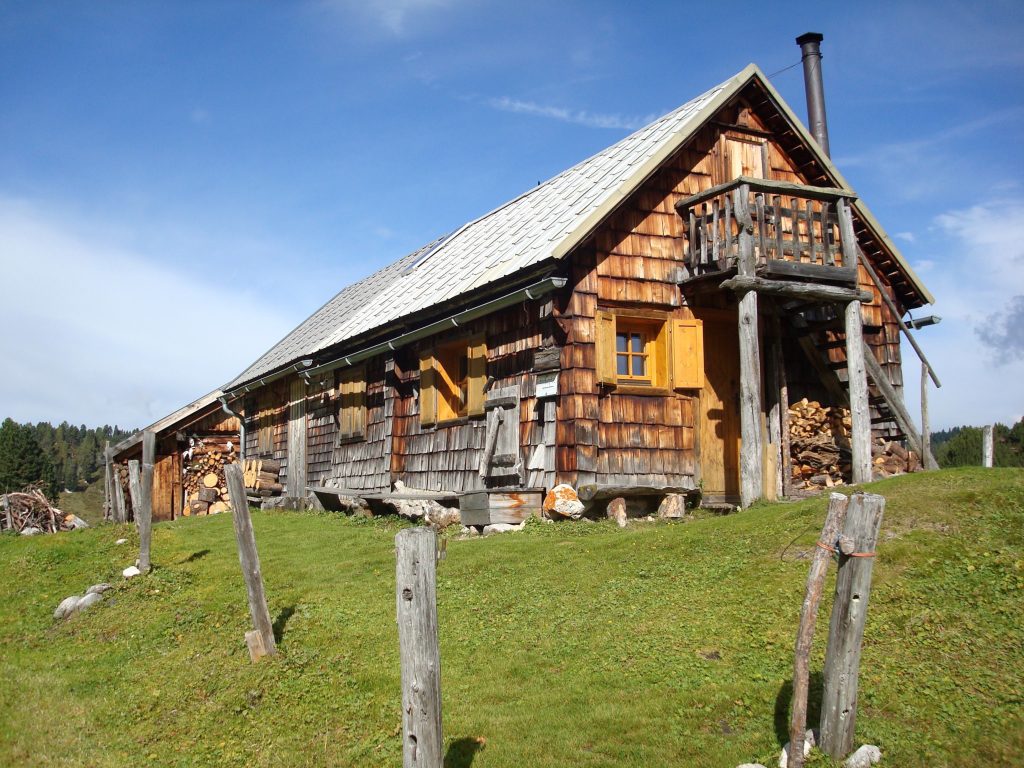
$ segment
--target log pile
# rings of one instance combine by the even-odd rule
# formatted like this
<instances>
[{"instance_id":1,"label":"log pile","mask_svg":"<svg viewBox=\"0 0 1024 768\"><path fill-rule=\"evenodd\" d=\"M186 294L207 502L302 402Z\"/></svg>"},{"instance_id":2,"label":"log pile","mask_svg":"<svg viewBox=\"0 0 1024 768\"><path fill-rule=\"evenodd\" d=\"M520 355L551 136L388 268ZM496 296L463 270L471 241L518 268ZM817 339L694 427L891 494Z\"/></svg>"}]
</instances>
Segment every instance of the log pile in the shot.
<instances>
[{"instance_id":1,"label":"log pile","mask_svg":"<svg viewBox=\"0 0 1024 768\"><path fill-rule=\"evenodd\" d=\"M231 507L223 466L237 461L234 442L223 434L209 436L194 436L189 439L189 448L184 451L182 460L183 482L185 501L182 512L182 516L207 515L230 511Z\"/></svg>"},{"instance_id":2,"label":"log pile","mask_svg":"<svg viewBox=\"0 0 1024 768\"><path fill-rule=\"evenodd\" d=\"M251 459L243 462L243 478L246 489L257 495L266 497L282 493L285 487L280 482L280 476L281 462L273 459Z\"/></svg>"},{"instance_id":3,"label":"log pile","mask_svg":"<svg viewBox=\"0 0 1024 768\"><path fill-rule=\"evenodd\" d=\"M850 433L852 424L849 409L825 406L805 398L789 407L790 446L793 486L796 490L814 490L839 486L851 482L852 467ZM921 469L919 458L914 452L906 450L900 443L876 436L872 442L874 478L878 479Z\"/></svg>"},{"instance_id":4,"label":"log pile","mask_svg":"<svg viewBox=\"0 0 1024 768\"><path fill-rule=\"evenodd\" d=\"M78 527L74 522L78 518L74 515L66 515L59 509L51 505L39 488L35 486L29 486L22 491L0 495L0 529L11 530L21 533L27 529L51 533L63 530L71 530Z\"/></svg>"}]
</instances>

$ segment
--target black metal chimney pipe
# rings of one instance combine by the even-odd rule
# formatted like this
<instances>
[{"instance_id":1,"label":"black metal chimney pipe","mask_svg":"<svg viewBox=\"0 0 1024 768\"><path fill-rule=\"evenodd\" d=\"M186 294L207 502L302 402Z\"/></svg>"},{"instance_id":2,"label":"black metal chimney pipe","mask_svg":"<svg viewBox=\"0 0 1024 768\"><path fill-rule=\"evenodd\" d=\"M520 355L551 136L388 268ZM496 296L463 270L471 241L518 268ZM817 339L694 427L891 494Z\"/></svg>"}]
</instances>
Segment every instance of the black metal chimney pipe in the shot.
<instances>
[{"instance_id":1,"label":"black metal chimney pipe","mask_svg":"<svg viewBox=\"0 0 1024 768\"><path fill-rule=\"evenodd\" d=\"M820 42L824 39L821 33L808 32L795 39L796 43L801 46L809 127L812 134L826 156L830 156L821 62Z\"/></svg>"}]
</instances>

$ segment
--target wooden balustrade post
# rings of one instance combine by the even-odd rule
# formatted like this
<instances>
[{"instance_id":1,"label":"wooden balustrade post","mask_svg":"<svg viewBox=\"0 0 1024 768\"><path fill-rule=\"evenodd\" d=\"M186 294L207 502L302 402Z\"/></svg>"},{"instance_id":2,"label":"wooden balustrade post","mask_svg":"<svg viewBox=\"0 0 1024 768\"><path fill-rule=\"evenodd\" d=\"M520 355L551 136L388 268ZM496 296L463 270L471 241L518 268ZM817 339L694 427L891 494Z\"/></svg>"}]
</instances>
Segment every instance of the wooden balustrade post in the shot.
<instances>
[{"instance_id":1,"label":"wooden balustrade post","mask_svg":"<svg viewBox=\"0 0 1024 768\"><path fill-rule=\"evenodd\" d=\"M440 667L436 597L437 538L432 528L418 527L400 531L396 536L396 606L400 651L402 701L403 768L442 768L443 748Z\"/></svg>"},{"instance_id":2,"label":"wooden balustrade post","mask_svg":"<svg viewBox=\"0 0 1024 768\"><path fill-rule=\"evenodd\" d=\"M831 493L827 513L818 544L813 551L795 646L793 688L790 727L790 746L788 761L789 768L801 768L804 763L804 745L809 687L809 659L819 606L831 556L830 548L834 546L844 525L848 506L848 497L838 493Z\"/></svg>"},{"instance_id":3,"label":"wooden balustrade post","mask_svg":"<svg viewBox=\"0 0 1024 768\"><path fill-rule=\"evenodd\" d=\"M135 511L135 518L139 529L140 543L139 569L145 573L151 568L152 502L152 498L156 434L148 430L143 433L143 443L140 494L140 502Z\"/></svg>"},{"instance_id":4,"label":"wooden balustrade post","mask_svg":"<svg viewBox=\"0 0 1024 768\"><path fill-rule=\"evenodd\" d=\"M245 633L245 638L253 663L263 656L276 653L276 646L263 583L260 565L243 478L241 466L237 463L226 464L224 470L232 507L232 513L242 573L246 584L249 607L254 629Z\"/></svg>"},{"instance_id":5,"label":"wooden balustrade post","mask_svg":"<svg viewBox=\"0 0 1024 768\"><path fill-rule=\"evenodd\" d=\"M758 298L755 289L740 293L738 313L740 368L741 453L740 458L740 494L742 507L746 508L763 495L763 446L761 420L761 379L758 331ZM755 260L753 244L753 223L750 211L750 185L742 184L734 190L733 210L738 226L738 274L743 277L755 277Z\"/></svg>"},{"instance_id":6,"label":"wooden balustrade post","mask_svg":"<svg viewBox=\"0 0 1024 768\"><path fill-rule=\"evenodd\" d=\"M983 426L982 467L991 468L994 466L994 448L993 429L992 425L987 425Z\"/></svg>"},{"instance_id":7,"label":"wooden balustrade post","mask_svg":"<svg viewBox=\"0 0 1024 768\"><path fill-rule=\"evenodd\" d=\"M884 497L872 494L857 493L850 497L840 540L840 558L833 608L830 621L828 645L825 658L822 709L820 728L820 748L833 758L841 758L853 751L860 658L871 585L871 577L875 551L885 505Z\"/></svg>"}]
</instances>

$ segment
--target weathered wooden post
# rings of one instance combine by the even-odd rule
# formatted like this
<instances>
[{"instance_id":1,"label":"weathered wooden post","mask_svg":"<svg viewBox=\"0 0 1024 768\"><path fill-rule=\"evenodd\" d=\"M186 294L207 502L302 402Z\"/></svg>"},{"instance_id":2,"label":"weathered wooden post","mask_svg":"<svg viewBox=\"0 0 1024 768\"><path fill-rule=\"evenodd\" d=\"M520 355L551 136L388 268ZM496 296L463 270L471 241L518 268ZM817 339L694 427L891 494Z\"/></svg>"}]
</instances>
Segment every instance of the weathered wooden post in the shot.
<instances>
[{"instance_id":1,"label":"weathered wooden post","mask_svg":"<svg viewBox=\"0 0 1024 768\"><path fill-rule=\"evenodd\" d=\"M921 460L924 468L929 470L938 468L933 459L930 446L930 423L928 407L928 393L929 365L922 359L921 368L921 389L920 393L922 426L921 433Z\"/></svg>"},{"instance_id":2,"label":"weathered wooden post","mask_svg":"<svg viewBox=\"0 0 1024 768\"><path fill-rule=\"evenodd\" d=\"M127 522L126 504L120 472L114 463L112 467L113 498L114 502L113 519L115 523L123 523Z\"/></svg>"},{"instance_id":3,"label":"weathered wooden post","mask_svg":"<svg viewBox=\"0 0 1024 768\"><path fill-rule=\"evenodd\" d=\"M442 768L443 748L439 648L436 597L437 538L432 528L418 527L400 531L396 536L396 597L400 652L402 697L403 768Z\"/></svg>"},{"instance_id":4,"label":"weathered wooden post","mask_svg":"<svg viewBox=\"0 0 1024 768\"><path fill-rule=\"evenodd\" d=\"M758 332L758 293L752 289L740 293L738 312L740 371L740 406L741 428L740 483L741 506L746 508L762 496L764 486L761 414L761 380ZM753 222L750 211L749 185L743 183L733 191L733 209L739 226L737 267L739 276L752 278L756 276L753 236Z\"/></svg>"},{"instance_id":5,"label":"weathered wooden post","mask_svg":"<svg viewBox=\"0 0 1024 768\"><path fill-rule=\"evenodd\" d=\"M146 430L143 434L143 461L142 466L139 504L135 510L135 516L139 531L140 539L140 558L139 569L144 573L150 569L151 565L152 500L152 496L156 437L154 432Z\"/></svg>"},{"instance_id":6,"label":"weathered wooden post","mask_svg":"<svg viewBox=\"0 0 1024 768\"><path fill-rule=\"evenodd\" d=\"M994 448L993 429L992 425L984 425L982 435L983 439L982 450L982 466L988 468L994 467Z\"/></svg>"},{"instance_id":7,"label":"weathered wooden post","mask_svg":"<svg viewBox=\"0 0 1024 768\"><path fill-rule=\"evenodd\" d=\"M238 463L231 463L224 467L232 509L233 520L242 572L246 585L250 612L254 628L244 635L253 663L265 655L273 655L276 651L273 629L266 600L260 566L241 467Z\"/></svg>"},{"instance_id":8,"label":"weathered wooden post","mask_svg":"<svg viewBox=\"0 0 1024 768\"><path fill-rule=\"evenodd\" d=\"M136 524L138 528L138 512L141 502L141 474L138 460L130 460L128 463L129 485L129 494Z\"/></svg>"},{"instance_id":9,"label":"weathered wooden post","mask_svg":"<svg viewBox=\"0 0 1024 768\"><path fill-rule=\"evenodd\" d=\"M105 489L104 512L104 519L109 520L113 519L113 498L112 475L112 452L109 440L105 442L104 452L105 472Z\"/></svg>"},{"instance_id":10,"label":"weathered wooden post","mask_svg":"<svg viewBox=\"0 0 1024 768\"><path fill-rule=\"evenodd\" d=\"M845 521L848 504L848 497L832 492L824 525L812 558L795 646L792 706L790 728L790 746L788 761L789 768L800 768L804 763L804 746L809 686L809 659L820 601L831 555Z\"/></svg>"},{"instance_id":11,"label":"weathered wooden post","mask_svg":"<svg viewBox=\"0 0 1024 768\"><path fill-rule=\"evenodd\" d=\"M868 393L862 313L859 300L847 302L845 309L845 333L851 424L852 482L857 485L872 481L871 429L871 418ZM857 266L857 245L851 213L846 200L840 198L836 204L844 266Z\"/></svg>"},{"instance_id":12,"label":"weathered wooden post","mask_svg":"<svg viewBox=\"0 0 1024 768\"><path fill-rule=\"evenodd\" d=\"M875 550L885 504L884 497L872 494L856 493L850 498L839 544L840 560L825 660L822 709L820 728L822 750L834 758L844 757L853 750L861 647L866 620Z\"/></svg>"}]
</instances>

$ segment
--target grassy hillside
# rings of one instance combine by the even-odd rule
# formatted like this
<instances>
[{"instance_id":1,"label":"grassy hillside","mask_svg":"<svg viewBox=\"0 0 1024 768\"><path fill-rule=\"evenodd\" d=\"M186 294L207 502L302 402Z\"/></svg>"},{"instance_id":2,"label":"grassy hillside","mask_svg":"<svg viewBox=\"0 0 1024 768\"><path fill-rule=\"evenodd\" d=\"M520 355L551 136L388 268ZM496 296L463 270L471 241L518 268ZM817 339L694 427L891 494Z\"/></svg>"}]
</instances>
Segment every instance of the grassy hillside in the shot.
<instances>
[{"instance_id":1,"label":"grassy hillside","mask_svg":"<svg viewBox=\"0 0 1024 768\"><path fill-rule=\"evenodd\" d=\"M104 484L102 477L97 481L90 484L83 490L73 492L61 491L58 504L59 508L66 513L73 513L92 525L96 525L102 522L103 518Z\"/></svg>"},{"instance_id":2,"label":"grassy hillside","mask_svg":"<svg viewBox=\"0 0 1024 768\"><path fill-rule=\"evenodd\" d=\"M19 766L84 765L396 766L401 763L399 677L394 601L393 523L313 514L257 513L254 518L271 609L280 637L280 656L251 666L243 643L248 616L229 517L193 518L154 527L154 573L117 586L103 604L63 624L50 615L59 600L101 580L112 580L135 558L135 528L106 526L60 536L0 539L0 764ZM785 733L794 637L811 548L824 516L825 498L791 504L762 506L732 517L618 529L606 524L532 524L524 533L450 543L438 583L447 768L514 766L729 766L755 759L772 766ZM888 498L863 653L858 741L880 744L889 766L985 766L1014 764L1024 749L1024 471L963 469L886 480L871 487ZM820 671L830 600L822 608L812 669Z\"/></svg>"}]
</instances>

